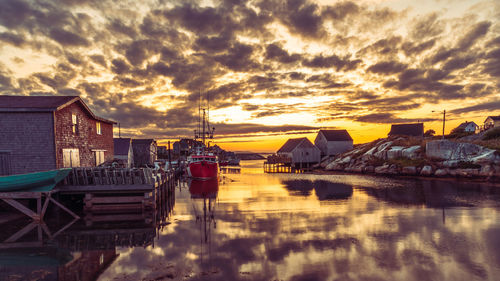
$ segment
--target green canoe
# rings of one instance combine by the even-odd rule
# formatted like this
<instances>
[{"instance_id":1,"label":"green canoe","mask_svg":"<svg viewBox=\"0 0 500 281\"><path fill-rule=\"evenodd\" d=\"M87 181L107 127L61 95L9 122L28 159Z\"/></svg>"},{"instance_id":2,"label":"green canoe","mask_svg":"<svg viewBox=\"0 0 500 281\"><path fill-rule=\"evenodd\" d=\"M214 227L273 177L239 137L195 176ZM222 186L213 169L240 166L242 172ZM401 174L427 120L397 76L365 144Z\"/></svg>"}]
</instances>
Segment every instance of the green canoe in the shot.
<instances>
[{"instance_id":1,"label":"green canoe","mask_svg":"<svg viewBox=\"0 0 500 281\"><path fill-rule=\"evenodd\" d=\"M63 180L68 175L72 168L62 168L62 169L39 172L25 174L21 174L8 176L0 176L0 192L25 191L39 191L43 192L52 190L56 184Z\"/></svg>"}]
</instances>

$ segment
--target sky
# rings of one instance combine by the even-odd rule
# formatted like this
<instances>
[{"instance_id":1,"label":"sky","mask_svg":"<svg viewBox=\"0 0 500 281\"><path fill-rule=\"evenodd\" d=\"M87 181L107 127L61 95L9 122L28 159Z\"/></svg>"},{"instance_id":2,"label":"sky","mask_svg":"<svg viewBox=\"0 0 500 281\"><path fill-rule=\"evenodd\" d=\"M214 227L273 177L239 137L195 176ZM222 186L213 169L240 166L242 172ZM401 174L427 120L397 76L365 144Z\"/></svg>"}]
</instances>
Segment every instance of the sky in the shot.
<instances>
[{"instance_id":1,"label":"sky","mask_svg":"<svg viewBox=\"0 0 500 281\"><path fill-rule=\"evenodd\" d=\"M200 96L204 107L209 108L210 125L216 129L212 143L228 150L269 152L276 151L288 138L307 137L313 142L319 129L347 129L356 144L387 136L391 124L424 122L424 128L442 132L442 112L446 110L446 133L466 120L482 125L487 116L500 114L500 1L423 0L419 1L393 1L375 0L353 1L300 0L278 1L270 0L248 1L142 1L66 0L54 1L0 0L0 95L79 95L97 115L120 123L121 137L154 138L162 142L191 136L198 127Z\"/></svg>"}]
</instances>

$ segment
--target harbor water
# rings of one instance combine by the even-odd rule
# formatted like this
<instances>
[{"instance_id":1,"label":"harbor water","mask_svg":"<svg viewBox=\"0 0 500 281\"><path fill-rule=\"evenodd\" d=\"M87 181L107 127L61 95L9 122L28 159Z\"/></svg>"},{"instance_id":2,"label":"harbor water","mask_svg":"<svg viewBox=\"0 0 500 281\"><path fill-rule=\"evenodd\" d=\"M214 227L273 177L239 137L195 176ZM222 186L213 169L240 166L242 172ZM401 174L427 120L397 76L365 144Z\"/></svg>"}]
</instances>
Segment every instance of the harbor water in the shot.
<instances>
[{"instance_id":1,"label":"harbor water","mask_svg":"<svg viewBox=\"0 0 500 281\"><path fill-rule=\"evenodd\" d=\"M204 193L189 188L188 183L177 188L174 208L168 225L156 236L154 246L116 249L120 256L100 275L99 280L500 280L500 188L486 184L406 179L396 179L359 175L263 174L261 161L242 161L241 174L226 174L217 188Z\"/></svg>"},{"instance_id":2,"label":"harbor water","mask_svg":"<svg viewBox=\"0 0 500 281\"><path fill-rule=\"evenodd\" d=\"M407 178L392 178L361 175L263 174L263 161L241 161L241 172L228 168L219 181L180 181L173 194L159 211L150 216L136 214L82 215L82 220L64 222L65 215L52 215L45 225L34 225L28 220L2 224L0 251L0 280L285 280L500 280L500 187L490 184L444 180L423 180ZM59 227L56 221L64 221Z\"/></svg>"}]
</instances>

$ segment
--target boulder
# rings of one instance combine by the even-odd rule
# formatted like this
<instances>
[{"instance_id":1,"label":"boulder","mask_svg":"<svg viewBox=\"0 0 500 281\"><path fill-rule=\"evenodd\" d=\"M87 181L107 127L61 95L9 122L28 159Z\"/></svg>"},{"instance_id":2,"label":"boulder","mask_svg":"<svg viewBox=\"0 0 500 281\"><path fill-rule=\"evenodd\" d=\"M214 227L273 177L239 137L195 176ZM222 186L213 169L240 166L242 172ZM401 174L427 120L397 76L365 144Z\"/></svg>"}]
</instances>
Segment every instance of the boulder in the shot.
<instances>
[{"instance_id":1,"label":"boulder","mask_svg":"<svg viewBox=\"0 0 500 281\"><path fill-rule=\"evenodd\" d=\"M379 166L374 168L374 172L377 174L387 174L390 166L386 164L382 165L384 166Z\"/></svg>"},{"instance_id":2,"label":"boulder","mask_svg":"<svg viewBox=\"0 0 500 281\"><path fill-rule=\"evenodd\" d=\"M402 168L402 173L406 175L415 175L417 174L417 170L415 166L406 166Z\"/></svg>"},{"instance_id":3,"label":"boulder","mask_svg":"<svg viewBox=\"0 0 500 281\"><path fill-rule=\"evenodd\" d=\"M367 166L364 168L364 172L367 173L373 173L374 171L374 167L372 166Z\"/></svg>"},{"instance_id":4,"label":"boulder","mask_svg":"<svg viewBox=\"0 0 500 281\"><path fill-rule=\"evenodd\" d=\"M421 152L421 146L419 145L415 145L417 146L413 146L403 149L402 152L402 157L403 157L411 159L415 159L419 158L420 150Z\"/></svg>"},{"instance_id":5,"label":"boulder","mask_svg":"<svg viewBox=\"0 0 500 281\"><path fill-rule=\"evenodd\" d=\"M387 150L386 155L387 155L387 159L394 159L402 157L402 152L405 147L399 146L394 146Z\"/></svg>"},{"instance_id":6,"label":"boulder","mask_svg":"<svg viewBox=\"0 0 500 281\"><path fill-rule=\"evenodd\" d=\"M500 163L500 154L494 150L470 143L459 143L446 140L436 140L434 141L427 142L426 147L426 156L430 158L445 160L449 161L454 160L467 162L471 162L475 164L496 163Z\"/></svg>"},{"instance_id":7,"label":"boulder","mask_svg":"<svg viewBox=\"0 0 500 281\"><path fill-rule=\"evenodd\" d=\"M456 172L456 176L462 177L466 177L470 178L471 177L475 177L479 175L479 169L456 169L455 172Z\"/></svg>"},{"instance_id":8,"label":"boulder","mask_svg":"<svg viewBox=\"0 0 500 281\"><path fill-rule=\"evenodd\" d=\"M435 176L439 177L443 177L448 175L449 174L447 169L437 169L434 174Z\"/></svg>"},{"instance_id":9,"label":"boulder","mask_svg":"<svg viewBox=\"0 0 500 281\"><path fill-rule=\"evenodd\" d=\"M399 167L395 164L391 164L393 165L390 165L388 170L387 172L388 174L392 174L394 175L399 174Z\"/></svg>"},{"instance_id":10,"label":"boulder","mask_svg":"<svg viewBox=\"0 0 500 281\"><path fill-rule=\"evenodd\" d=\"M445 161L441 162L441 164L443 167L450 168L454 168L458 167L458 166L460 162L459 160L447 160L449 161Z\"/></svg>"},{"instance_id":11,"label":"boulder","mask_svg":"<svg viewBox=\"0 0 500 281\"><path fill-rule=\"evenodd\" d=\"M493 176L495 174L495 170L492 165L485 165L483 166L482 166L479 172L479 175L485 177Z\"/></svg>"},{"instance_id":12,"label":"boulder","mask_svg":"<svg viewBox=\"0 0 500 281\"><path fill-rule=\"evenodd\" d=\"M329 164L325 167L325 170L330 171L332 170L337 171L343 170L343 165L340 164L334 161L335 162L333 162Z\"/></svg>"},{"instance_id":13,"label":"boulder","mask_svg":"<svg viewBox=\"0 0 500 281\"><path fill-rule=\"evenodd\" d=\"M423 169L420 171L420 175L424 176L428 176L432 175L433 170L431 166L427 165L421 168Z\"/></svg>"}]
</instances>

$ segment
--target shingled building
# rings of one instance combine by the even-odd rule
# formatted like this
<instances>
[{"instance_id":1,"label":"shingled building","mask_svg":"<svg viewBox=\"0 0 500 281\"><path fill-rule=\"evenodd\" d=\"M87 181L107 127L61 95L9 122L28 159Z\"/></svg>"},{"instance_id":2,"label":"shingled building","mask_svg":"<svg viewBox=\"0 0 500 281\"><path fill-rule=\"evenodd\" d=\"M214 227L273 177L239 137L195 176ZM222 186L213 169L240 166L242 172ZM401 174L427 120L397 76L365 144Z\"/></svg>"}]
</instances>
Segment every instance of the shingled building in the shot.
<instances>
[{"instance_id":1,"label":"shingled building","mask_svg":"<svg viewBox=\"0 0 500 281\"><path fill-rule=\"evenodd\" d=\"M331 156L343 153L353 148L353 140L347 131L348 130L320 130L314 142L315 144L321 151L322 156Z\"/></svg>"},{"instance_id":2,"label":"shingled building","mask_svg":"<svg viewBox=\"0 0 500 281\"><path fill-rule=\"evenodd\" d=\"M78 96L0 96L0 175L4 175L25 173L48 170L65 167L95 166L107 160L113 159L113 122L96 116Z\"/></svg>"}]
</instances>

